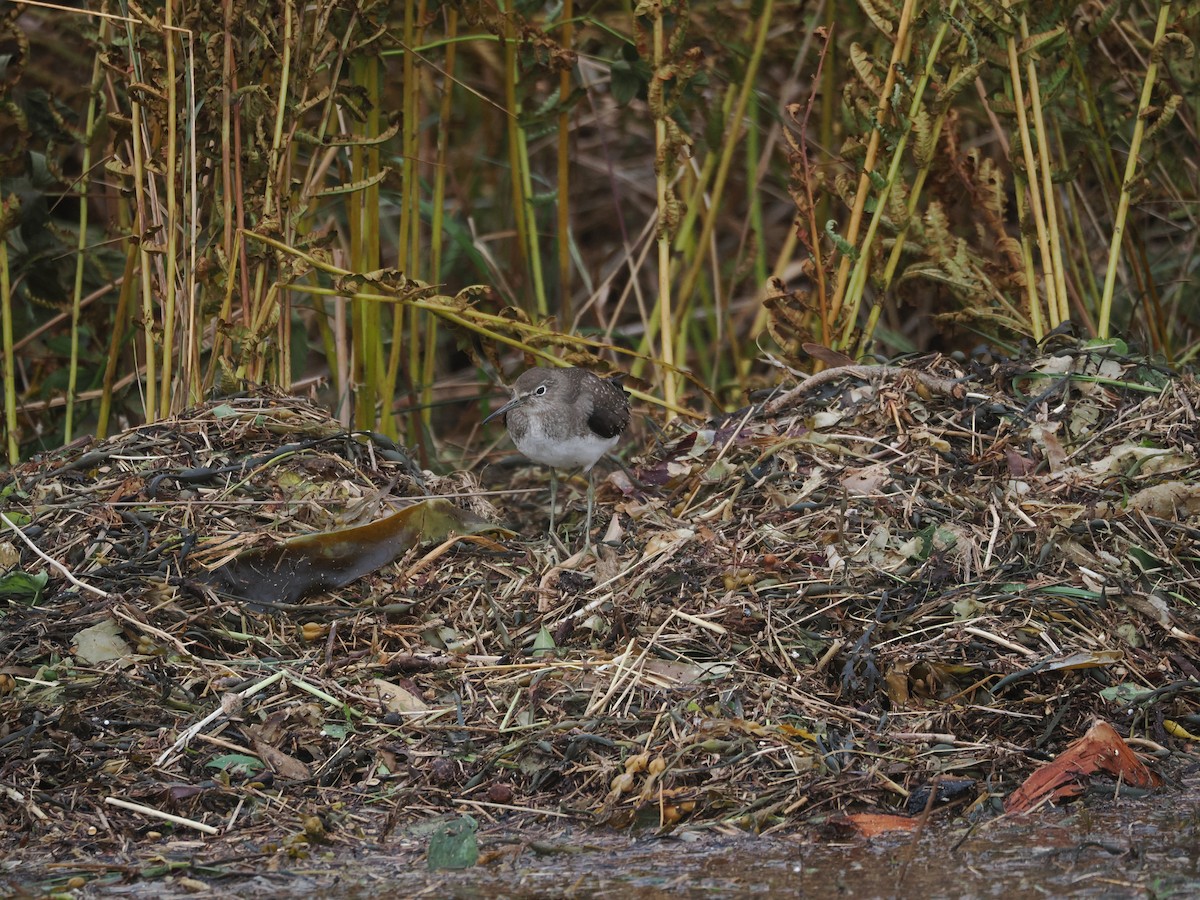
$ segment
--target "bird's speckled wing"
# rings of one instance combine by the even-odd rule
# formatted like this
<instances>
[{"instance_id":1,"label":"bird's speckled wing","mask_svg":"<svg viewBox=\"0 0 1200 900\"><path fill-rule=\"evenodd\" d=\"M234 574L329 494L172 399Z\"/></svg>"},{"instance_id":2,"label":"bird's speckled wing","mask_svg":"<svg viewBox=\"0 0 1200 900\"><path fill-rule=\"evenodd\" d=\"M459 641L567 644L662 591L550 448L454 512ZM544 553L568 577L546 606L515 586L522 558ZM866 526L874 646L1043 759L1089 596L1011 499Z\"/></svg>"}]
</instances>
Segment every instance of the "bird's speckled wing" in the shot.
<instances>
[{"instance_id":1,"label":"bird's speckled wing","mask_svg":"<svg viewBox=\"0 0 1200 900\"><path fill-rule=\"evenodd\" d=\"M588 425L593 432L604 438L613 438L619 436L628 425L630 418L628 398L625 392L614 379L599 380L594 389L593 409L588 419Z\"/></svg>"}]
</instances>

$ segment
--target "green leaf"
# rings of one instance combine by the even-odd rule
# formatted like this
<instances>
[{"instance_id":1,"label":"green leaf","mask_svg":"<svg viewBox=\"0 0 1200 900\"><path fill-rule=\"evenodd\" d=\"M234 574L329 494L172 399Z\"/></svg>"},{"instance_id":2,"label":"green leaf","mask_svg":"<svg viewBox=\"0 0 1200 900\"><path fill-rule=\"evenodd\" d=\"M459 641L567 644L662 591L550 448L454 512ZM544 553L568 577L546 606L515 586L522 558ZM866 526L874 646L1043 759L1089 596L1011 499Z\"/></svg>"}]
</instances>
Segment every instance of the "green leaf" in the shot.
<instances>
[{"instance_id":1,"label":"green leaf","mask_svg":"<svg viewBox=\"0 0 1200 900\"><path fill-rule=\"evenodd\" d=\"M216 757L207 763L207 767L218 769L232 775L247 777L252 776L265 769L265 764L256 757L234 753Z\"/></svg>"},{"instance_id":2,"label":"green leaf","mask_svg":"<svg viewBox=\"0 0 1200 900\"><path fill-rule=\"evenodd\" d=\"M1100 696L1108 702L1117 704L1121 706L1131 706L1138 703L1153 692L1138 685L1130 683L1120 683L1100 691Z\"/></svg>"},{"instance_id":3,"label":"green leaf","mask_svg":"<svg viewBox=\"0 0 1200 900\"><path fill-rule=\"evenodd\" d=\"M623 45L621 52L621 57L613 62L610 68L611 90L614 98L619 105L624 106L636 98L646 99L647 89L651 75L650 67L640 58L635 47L631 45Z\"/></svg>"},{"instance_id":4,"label":"green leaf","mask_svg":"<svg viewBox=\"0 0 1200 900\"><path fill-rule=\"evenodd\" d=\"M633 73L631 67L622 62L615 62L611 68L611 87L614 100L621 106L627 106L637 95L638 91L641 87L641 83Z\"/></svg>"},{"instance_id":5,"label":"green leaf","mask_svg":"<svg viewBox=\"0 0 1200 900\"><path fill-rule=\"evenodd\" d=\"M360 192L380 183L392 172L391 168L385 166L378 173L352 183L336 185L318 192L313 196L323 198Z\"/></svg>"},{"instance_id":6,"label":"green leaf","mask_svg":"<svg viewBox=\"0 0 1200 900\"><path fill-rule=\"evenodd\" d=\"M543 626L540 630L534 642L532 655L535 657L541 655L550 653L556 649L556 644L550 632Z\"/></svg>"},{"instance_id":7,"label":"green leaf","mask_svg":"<svg viewBox=\"0 0 1200 900\"><path fill-rule=\"evenodd\" d=\"M474 818L466 815L443 824L430 837L427 855L428 868L432 870L447 869L463 869L471 867L477 863L479 854L476 833L479 825Z\"/></svg>"},{"instance_id":8,"label":"green leaf","mask_svg":"<svg viewBox=\"0 0 1200 900\"><path fill-rule=\"evenodd\" d=\"M30 574L23 572L12 572L0 578L0 599L10 600L31 605L36 605L48 580L47 573Z\"/></svg>"},{"instance_id":9,"label":"green leaf","mask_svg":"<svg viewBox=\"0 0 1200 900\"><path fill-rule=\"evenodd\" d=\"M1140 547L1131 547L1127 552L1128 557L1135 567L1143 573L1161 573L1167 570L1167 565L1152 554Z\"/></svg>"}]
</instances>

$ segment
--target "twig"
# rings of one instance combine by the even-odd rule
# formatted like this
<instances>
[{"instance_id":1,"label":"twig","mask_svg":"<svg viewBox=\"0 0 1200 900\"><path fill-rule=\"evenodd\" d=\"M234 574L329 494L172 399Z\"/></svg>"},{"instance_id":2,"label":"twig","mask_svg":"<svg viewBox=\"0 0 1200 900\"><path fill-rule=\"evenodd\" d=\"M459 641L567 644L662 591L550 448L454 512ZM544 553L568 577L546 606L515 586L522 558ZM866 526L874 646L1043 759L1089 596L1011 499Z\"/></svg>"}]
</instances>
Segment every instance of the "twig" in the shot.
<instances>
[{"instance_id":1,"label":"twig","mask_svg":"<svg viewBox=\"0 0 1200 900\"><path fill-rule=\"evenodd\" d=\"M130 810L177 824L193 828L207 834L214 835L219 834L219 830L212 826L193 820L167 813L150 807L109 796L104 803Z\"/></svg>"},{"instance_id":2,"label":"twig","mask_svg":"<svg viewBox=\"0 0 1200 900\"><path fill-rule=\"evenodd\" d=\"M229 702L233 699L245 699L281 680L286 674L281 670L237 694L223 698L221 705L202 720L191 726L182 733L172 746L162 753L155 763L156 767L161 767L167 761L170 756L187 745L191 739L213 721L228 714Z\"/></svg>"},{"instance_id":3,"label":"twig","mask_svg":"<svg viewBox=\"0 0 1200 900\"><path fill-rule=\"evenodd\" d=\"M847 376L869 381L884 377L910 376L933 392L960 399L967 395L966 387L959 381L900 366L888 366L846 365L825 370L810 376L800 384L765 404L762 409L763 415L772 416L798 404L803 396L821 386Z\"/></svg>"},{"instance_id":4,"label":"twig","mask_svg":"<svg viewBox=\"0 0 1200 900\"><path fill-rule=\"evenodd\" d=\"M1039 656L1037 652L1020 644L1011 641L993 633L971 626L962 629L966 632L982 639L990 641L998 645L1028 657L1034 657Z\"/></svg>"}]
</instances>

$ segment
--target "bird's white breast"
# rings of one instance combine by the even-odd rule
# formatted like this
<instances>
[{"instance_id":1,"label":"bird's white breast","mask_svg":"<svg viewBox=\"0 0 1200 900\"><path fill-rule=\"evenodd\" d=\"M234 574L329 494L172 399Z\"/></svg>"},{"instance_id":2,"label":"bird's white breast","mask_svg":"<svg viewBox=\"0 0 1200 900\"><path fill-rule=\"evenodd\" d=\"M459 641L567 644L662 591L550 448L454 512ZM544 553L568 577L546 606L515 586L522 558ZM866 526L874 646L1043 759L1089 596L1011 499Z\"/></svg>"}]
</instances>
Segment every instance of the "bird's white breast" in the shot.
<instances>
[{"instance_id":1,"label":"bird's white breast","mask_svg":"<svg viewBox=\"0 0 1200 900\"><path fill-rule=\"evenodd\" d=\"M586 472L597 462L602 455L617 444L619 437L605 438L598 435L575 436L564 439L551 437L546 434L537 417L527 417L527 428L518 435L514 434L514 443L521 453L535 462L556 468L568 469L581 468Z\"/></svg>"}]
</instances>

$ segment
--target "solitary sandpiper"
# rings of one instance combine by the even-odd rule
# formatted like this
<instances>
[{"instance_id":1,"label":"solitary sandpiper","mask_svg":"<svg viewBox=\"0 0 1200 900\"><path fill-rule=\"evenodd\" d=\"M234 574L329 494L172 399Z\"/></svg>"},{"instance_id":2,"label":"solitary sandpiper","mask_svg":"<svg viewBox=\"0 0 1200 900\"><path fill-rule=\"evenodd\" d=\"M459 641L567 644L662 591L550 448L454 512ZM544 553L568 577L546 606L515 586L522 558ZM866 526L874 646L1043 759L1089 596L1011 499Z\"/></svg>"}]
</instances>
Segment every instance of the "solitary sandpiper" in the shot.
<instances>
[{"instance_id":1,"label":"solitary sandpiper","mask_svg":"<svg viewBox=\"0 0 1200 900\"><path fill-rule=\"evenodd\" d=\"M588 476L588 503L585 530L585 546L589 544L595 492L593 465L615 445L630 421L628 397L619 384L620 375L602 378L583 368L532 368L518 377L512 387L512 399L486 418L485 423L505 414L508 433L519 451L533 461L551 467L551 495L550 530L553 534L557 487L556 468L581 468Z\"/></svg>"}]
</instances>

